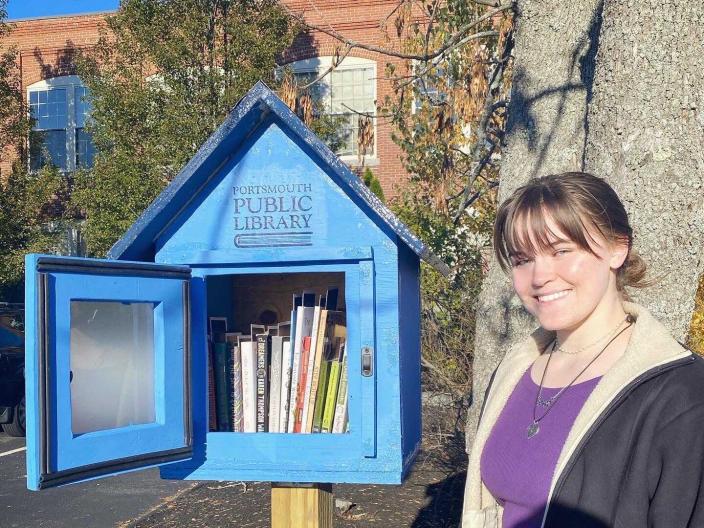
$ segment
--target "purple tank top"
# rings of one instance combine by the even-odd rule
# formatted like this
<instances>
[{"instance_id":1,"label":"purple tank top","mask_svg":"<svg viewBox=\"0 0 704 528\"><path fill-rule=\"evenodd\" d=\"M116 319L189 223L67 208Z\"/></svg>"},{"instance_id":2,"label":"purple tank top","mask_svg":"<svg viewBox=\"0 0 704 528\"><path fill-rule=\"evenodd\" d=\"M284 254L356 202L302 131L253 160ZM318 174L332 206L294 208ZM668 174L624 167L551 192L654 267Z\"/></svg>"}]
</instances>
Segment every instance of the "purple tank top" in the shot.
<instances>
[{"instance_id":1,"label":"purple tank top","mask_svg":"<svg viewBox=\"0 0 704 528\"><path fill-rule=\"evenodd\" d=\"M487 488L504 508L503 528L540 528L553 473L561 450L576 417L588 397L601 378L595 378L573 385L562 394L548 414L539 422L540 432L531 438L527 438L527 429L533 420L533 411L539 386L530 377L530 367L520 380L507 402L492 430L482 453L480 465L481 477ZM543 388L542 398L547 399L558 393L560 388ZM544 414L546 408L538 405L536 411L537 418Z\"/></svg>"}]
</instances>

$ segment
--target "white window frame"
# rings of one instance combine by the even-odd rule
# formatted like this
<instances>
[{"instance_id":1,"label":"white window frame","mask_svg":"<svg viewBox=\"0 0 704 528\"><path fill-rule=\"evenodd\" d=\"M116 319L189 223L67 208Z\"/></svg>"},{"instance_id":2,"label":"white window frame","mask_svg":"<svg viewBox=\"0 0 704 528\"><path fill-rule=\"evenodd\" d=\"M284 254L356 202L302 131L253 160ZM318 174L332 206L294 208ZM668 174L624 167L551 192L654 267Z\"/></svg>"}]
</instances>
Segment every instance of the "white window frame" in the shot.
<instances>
[{"instance_id":1,"label":"white window frame","mask_svg":"<svg viewBox=\"0 0 704 528\"><path fill-rule=\"evenodd\" d=\"M372 77L375 81L373 85L372 95L375 107L374 116L372 120L374 135L373 155L368 154L362 157L363 166L371 166L378 165L378 140L376 111L377 93L377 62L373 60L359 57L346 57L334 70L339 71L349 70L372 67ZM319 82L323 82L329 85L331 76L333 60L333 56L318 56L312 58L300 60L283 65L282 68L291 68L294 74L310 73L314 73L318 76L324 72L330 70ZM339 158L344 162L349 165L355 166L359 165L360 157L357 153L349 155L339 155Z\"/></svg>"},{"instance_id":2,"label":"white window frame","mask_svg":"<svg viewBox=\"0 0 704 528\"><path fill-rule=\"evenodd\" d=\"M73 75L65 76L55 77L39 81L28 86L26 90L27 103L29 107L30 93L32 92L49 90L59 88L65 88L67 93L66 140L66 168L65 172L74 172L76 169L77 147L76 142L76 131L77 127L76 116L75 88L80 87L85 87L79 76ZM30 165L31 167L31 160L29 160Z\"/></svg>"}]
</instances>

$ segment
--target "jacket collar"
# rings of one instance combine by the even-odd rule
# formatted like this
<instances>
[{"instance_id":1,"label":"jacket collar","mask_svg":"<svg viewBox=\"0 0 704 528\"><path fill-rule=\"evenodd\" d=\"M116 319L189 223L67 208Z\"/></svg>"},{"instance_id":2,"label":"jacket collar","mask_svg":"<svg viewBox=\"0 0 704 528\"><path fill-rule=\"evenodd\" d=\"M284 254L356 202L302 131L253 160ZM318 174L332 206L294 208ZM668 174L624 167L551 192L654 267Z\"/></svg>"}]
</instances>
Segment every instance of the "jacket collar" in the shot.
<instances>
[{"instance_id":1,"label":"jacket collar","mask_svg":"<svg viewBox=\"0 0 704 528\"><path fill-rule=\"evenodd\" d=\"M559 457L552 481L549 497L551 497L557 480L581 440L599 416L627 385L644 373L654 368L691 355L690 351L685 349L671 337L666 328L643 307L634 303L624 302L624 309L636 319L629 343L623 355L602 378L589 397L575 420ZM480 458L485 444L491 431L509 397L523 374L554 338L554 333L539 328L527 339L519 343L508 352L497 369L470 454L465 491L463 516L470 516L471 512L490 507L496 507L496 503L480 479Z\"/></svg>"}]
</instances>

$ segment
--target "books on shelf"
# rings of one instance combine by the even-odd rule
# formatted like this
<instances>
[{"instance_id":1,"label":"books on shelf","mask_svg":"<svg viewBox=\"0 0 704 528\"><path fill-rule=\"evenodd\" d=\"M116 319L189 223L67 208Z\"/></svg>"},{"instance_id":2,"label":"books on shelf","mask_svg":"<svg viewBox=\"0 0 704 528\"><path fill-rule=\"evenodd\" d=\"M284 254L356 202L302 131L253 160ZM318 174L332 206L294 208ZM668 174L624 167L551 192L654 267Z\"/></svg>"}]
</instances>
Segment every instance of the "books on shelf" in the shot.
<instances>
[{"instance_id":1,"label":"books on shelf","mask_svg":"<svg viewBox=\"0 0 704 528\"><path fill-rule=\"evenodd\" d=\"M313 327L318 329L314 333L315 340L312 344L311 362L310 374L308 380L302 422L303 423L302 432L307 433L313 432L312 425L313 427L315 404L318 394L318 390L320 382L320 372L323 359L326 326L328 310L324 309L318 311L317 326Z\"/></svg>"},{"instance_id":2,"label":"books on shelf","mask_svg":"<svg viewBox=\"0 0 704 528\"><path fill-rule=\"evenodd\" d=\"M225 332L214 332L208 340L209 350L208 380L209 384L209 430L215 431L291 433L342 432L348 431L347 402L346 313L337 309L337 288L332 288L323 296L308 292L294 296L290 322L268 325L250 324L250 335L227 331L225 318L211 318L211 326Z\"/></svg>"}]
</instances>

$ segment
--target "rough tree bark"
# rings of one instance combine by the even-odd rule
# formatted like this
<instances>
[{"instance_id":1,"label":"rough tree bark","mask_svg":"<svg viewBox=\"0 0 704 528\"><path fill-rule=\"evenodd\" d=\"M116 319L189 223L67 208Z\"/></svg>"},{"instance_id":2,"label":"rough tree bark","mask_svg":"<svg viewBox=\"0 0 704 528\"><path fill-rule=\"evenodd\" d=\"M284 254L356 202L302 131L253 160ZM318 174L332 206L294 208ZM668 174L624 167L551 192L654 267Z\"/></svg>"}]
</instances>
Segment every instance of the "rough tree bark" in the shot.
<instances>
[{"instance_id":1,"label":"rough tree bark","mask_svg":"<svg viewBox=\"0 0 704 528\"><path fill-rule=\"evenodd\" d=\"M540 0L518 0L514 80L499 191L500 201L531 177L574 169L590 171L609 180L626 203L636 234L635 246L650 266L651 275L660 279L657 285L634 294L634 298L647 306L683 341L691 319L698 277L704 270L704 37L704 5L690 0L576 0L562 4ZM467 426L467 444L470 448L488 379L508 347L537 326L512 293L509 282L495 261L491 263L479 301L475 347L473 401Z\"/></svg>"},{"instance_id":2,"label":"rough tree bark","mask_svg":"<svg viewBox=\"0 0 704 528\"><path fill-rule=\"evenodd\" d=\"M589 103L587 121L589 126L585 156L586 169L607 176L624 201L635 229L635 243L653 271L656 284L644 290L634 292L634 298L649 307L659 319L666 323L678 339L684 340L690 325L698 279L704 267L704 3L687 0L609 2L604 5L603 23L596 61L597 65L592 99Z\"/></svg>"}]
</instances>

